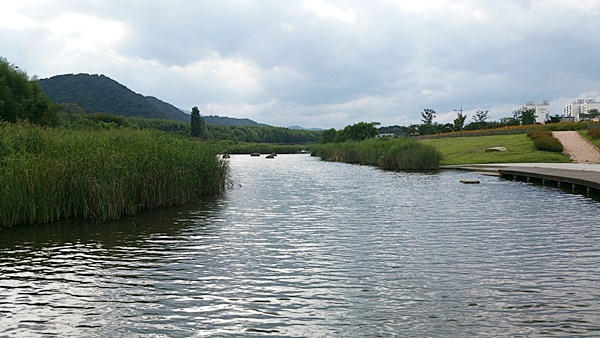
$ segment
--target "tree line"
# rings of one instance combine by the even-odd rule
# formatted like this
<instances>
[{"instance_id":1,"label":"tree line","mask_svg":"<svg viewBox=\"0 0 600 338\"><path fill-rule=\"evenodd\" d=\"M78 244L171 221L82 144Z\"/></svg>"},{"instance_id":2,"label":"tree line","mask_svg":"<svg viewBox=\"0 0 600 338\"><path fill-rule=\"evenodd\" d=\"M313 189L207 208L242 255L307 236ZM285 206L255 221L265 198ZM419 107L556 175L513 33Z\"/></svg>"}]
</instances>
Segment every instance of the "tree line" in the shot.
<instances>
[{"instance_id":1,"label":"tree line","mask_svg":"<svg viewBox=\"0 0 600 338\"><path fill-rule=\"evenodd\" d=\"M476 110L468 124L467 121L468 116L462 112L462 109L457 112L457 116L452 123L446 123L442 124L434 121L437 115L434 109L424 109L421 115L421 124L412 124L408 126L391 126L379 128L379 133L391 133L405 135L427 135L438 134L468 130L494 129L508 126L529 125L535 124L537 119L535 108L523 107L512 112L512 116L503 118L498 121L489 121L489 110ZM546 123L552 123L559 122L559 120L551 119Z\"/></svg>"}]
</instances>

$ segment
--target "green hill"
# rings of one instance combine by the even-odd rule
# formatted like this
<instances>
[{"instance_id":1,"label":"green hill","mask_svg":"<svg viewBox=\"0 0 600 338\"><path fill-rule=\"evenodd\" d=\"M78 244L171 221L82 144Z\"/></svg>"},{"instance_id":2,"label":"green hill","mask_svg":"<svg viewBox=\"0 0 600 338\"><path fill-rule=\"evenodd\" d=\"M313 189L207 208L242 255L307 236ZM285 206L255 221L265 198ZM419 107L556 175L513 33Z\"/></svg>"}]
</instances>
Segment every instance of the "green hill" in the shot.
<instances>
[{"instance_id":1,"label":"green hill","mask_svg":"<svg viewBox=\"0 0 600 338\"><path fill-rule=\"evenodd\" d=\"M125 86L103 75L77 74L66 74L40 80L40 85L47 96L55 103L74 103L80 106L88 113L102 112L129 117L140 117L170 119L184 121L189 121L189 116L173 106L153 97L146 97L132 91Z\"/></svg>"},{"instance_id":2,"label":"green hill","mask_svg":"<svg viewBox=\"0 0 600 338\"><path fill-rule=\"evenodd\" d=\"M166 118L171 120L175 120L185 122L189 122L191 118L189 114L183 112L179 109L174 106L159 99L151 96L146 96L146 98L150 104L152 104L156 108L165 114Z\"/></svg>"},{"instance_id":3,"label":"green hill","mask_svg":"<svg viewBox=\"0 0 600 338\"><path fill-rule=\"evenodd\" d=\"M174 120L184 122L190 122L190 113L182 110L153 96L146 96L136 93L114 80L104 75L77 74L56 75L47 79L43 79L38 82L46 95L55 103L74 103L84 109L86 113L95 113L99 112L128 117L156 118ZM269 126L246 118L234 118L211 115L209 116L202 116L207 124L230 126Z\"/></svg>"}]
</instances>

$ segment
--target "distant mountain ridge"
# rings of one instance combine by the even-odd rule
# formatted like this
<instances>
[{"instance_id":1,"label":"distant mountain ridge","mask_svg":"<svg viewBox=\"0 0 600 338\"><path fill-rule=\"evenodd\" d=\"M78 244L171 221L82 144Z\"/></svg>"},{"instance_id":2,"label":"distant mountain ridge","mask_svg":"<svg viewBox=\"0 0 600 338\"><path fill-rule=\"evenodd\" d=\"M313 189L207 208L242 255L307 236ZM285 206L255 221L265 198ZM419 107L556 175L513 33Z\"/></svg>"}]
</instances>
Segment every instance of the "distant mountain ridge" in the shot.
<instances>
[{"instance_id":1,"label":"distant mountain ridge","mask_svg":"<svg viewBox=\"0 0 600 338\"><path fill-rule=\"evenodd\" d=\"M125 86L103 75L77 74L66 74L54 76L50 78L40 80L40 85L47 96L55 103L74 103L80 106L88 113L102 112L129 117L138 117L172 119L183 121L189 121L189 117L176 107L152 97L146 97L132 91Z\"/></svg>"},{"instance_id":2,"label":"distant mountain ridge","mask_svg":"<svg viewBox=\"0 0 600 338\"><path fill-rule=\"evenodd\" d=\"M213 124L231 126L270 126L268 125L259 123L250 119L246 118L237 118L225 117L214 115L210 115L206 116L202 115L202 117L207 124Z\"/></svg>"},{"instance_id":3,"label":"distant mountain ridge","mask_svg":"<svg viewBox=\"0 0 600 338\"><path fill-rule=\"evenodd\" d=\"M184 122L189 122L191 118L190 115L184 112L180 109L155 97L151 96L145 96L149 103L159 110L164 113L166 118L172 120L176 120Z\"/></svg>"},{"instance_id":4,"label":"distant mountain ridge","mask_svg":"<svg viewBox=\"0 0 600 338\"><path fill-rule=\"evenodd\" d=\"M190 112L178 108L153 96L146 96L134 92L118 82L104 75L79 73L59 75L39 80L42 91L55 103L73 103L83 108L86 113L92 113L103 112L126 117L137 117L167 119L190 123ZM271 126L246 118L236 118L214 115L202 116L207 124L212 124L230 126ZM287 129L306 130L322 130L317 128L309 129L297 126L292 126Z\"/></svg>"},{"instance_id":5,"label":"distant mountain ridge","mask_svg":"<svg viewBox=\"0 0 600 338\"><path fill-rule=\"evenodd\" d=\"M296 125L287 127L288 129L297 130L306 130L317 131L324 130L321 128L306 128L299 126Z\"/></svg>"}]
</instances>

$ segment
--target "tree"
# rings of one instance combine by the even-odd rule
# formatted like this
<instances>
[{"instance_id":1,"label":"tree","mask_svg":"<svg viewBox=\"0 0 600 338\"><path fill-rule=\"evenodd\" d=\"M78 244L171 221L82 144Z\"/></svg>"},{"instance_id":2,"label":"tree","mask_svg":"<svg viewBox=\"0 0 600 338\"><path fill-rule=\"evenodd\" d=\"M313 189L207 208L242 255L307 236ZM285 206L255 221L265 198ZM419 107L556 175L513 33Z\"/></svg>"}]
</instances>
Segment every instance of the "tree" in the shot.
<instances>
[{"instance_id":1,"label":"tree","mask_svg":"<svg viewBox=\"0 0 600 338\"><path fill-rule=\"evenodd\" d=\"M200 115L199 117L199 133L198 137L202 139L206 139L208 138L208 134L205 121L204 120Z\"/></svg>"},{"instance_id":2,"label":"tree","mask_svg":"<svg viewBox=\"0 0 600 338\"><path fill-rule=\"evenodd\" d=\"M593 120L599 117L600 115L600 113L598 109L592 109L586 114L580 114L580 119L583 120Z\"/></svg>"},{"instance_id":3,"label":"tree","mask_svg":"<svg viewBox=\"0 0 600 338\"><path fill-rule=\"evenodd\" d=\"M485 129L487 126L487 121L489 117L489 111L485 110L477 110L474 115L472 119L473 128L470 129Z\"/></svg>"},{"instance_id":4,"label":"tree","mask_svg":"<svg viewBox=\"0 0 600 338\"><path fill-rule=\"evenodd\" d=\"M19 119L27 119L30 123L45 125L54 125L56 122L56 114L57 108L52 106L51 100L44 94L36 77L30 79L25 71L10 63L4 58L0 57L0 120L11 122L15 122Z\"/></svg>"},{"instance_id":5,"label":"tree","mask_svg":"<svg viewBox=\"0 0 600 338\"><path fill-rule=\"evenodd\" d=\"M531 125L536 123L536 119L537 117L535 108L531 108L523 107L518 110L513 112L514 118L520 122L520 124L525 125Z\"/></svg>"},{"instance_id":6,"label":"tree","mask_svg":"<svg viewBox=\"0 0 600 338\"><path fill-rule=\"evenodd\" d=\"M504 117L500 119L500 123L498 127L507 126L518 126L519 124L519 119L516 117Z\"/></svg>"},{"instance_id":7,"label":"tree","mask_svg":"<svg viewBox=\"0 0 600 338\"><path fill-rule=\"evenodd\" d=\"M321 137L319 142L322 144L335 142L334 141L336 136L336 130L332 128L327 130L322 131Z\"/></svg>"},{"instance_id":8,"label":"tree","mask_svg":"<svg viewBox=\"0 0 600 338\"><path fill-rule=\"evenodd\" d=\"M201 134L201 119L199 110L195 105L192 109L191 118L191 137L199 138Z\"/></svg>"},{"instance_id":9,"label":"tree","mask_svg":"<svg viewBox=\"0 0 600 338\"><path fill-rule=\"evenodd\" d=\"M378 135L378 131L376 127L380 123L376 122L369 123L363 122L355 124L346 126L344 129L337 132L335 138L335 142L344 142L348 140L361 141Z\"/></svg>"},{"instance_id":10,"label":"tree","mask_svg":"<svg viewBox=\"0 0 600 338\"><path fill-rule=\"evenodd\" d=\"M422 120L423 124L428 125L432 125L433 120L436 116L436 112L432 109L424 109L425 110L421 113L422 117Z\"/></svg>"},{"instance_id":11,"label":"tree","mask_svg":"<svg viewBox=\"0 0 600 338\"><path fill-rule=\"evenodd\" d=\"M435 110L431 109L423 109L425 110L421 113L422 117L421 121L423 122L422 126L419 128L419 132L424 135L430 134L433 133L433 120L436 116Z\"/></svg>"},{"instance_id":12,"label":"tree","mask_svg":"<svg viewBox=\"0 0 600 338\"><path fill-rule=\"evenodd\" d=\"M454 128L455 130L459 130L461 133L461 135L463 130L465 119L466 121L467 116L466 114L462 114L462 108L461 106L461 111L457 113L457 117L458 118L454 119Z\"/></svg>"},{"instance_id":13,"label":"tree","mask_svg":"<svg viewBox=\"0 0 600 338\"><path fill-rule=\"evenodd\" d=\"M547 124L557 123L561 122L561 117L557 115L553 116L550 116L548 120L544 122Z\"/></svg>"}]
</instances>

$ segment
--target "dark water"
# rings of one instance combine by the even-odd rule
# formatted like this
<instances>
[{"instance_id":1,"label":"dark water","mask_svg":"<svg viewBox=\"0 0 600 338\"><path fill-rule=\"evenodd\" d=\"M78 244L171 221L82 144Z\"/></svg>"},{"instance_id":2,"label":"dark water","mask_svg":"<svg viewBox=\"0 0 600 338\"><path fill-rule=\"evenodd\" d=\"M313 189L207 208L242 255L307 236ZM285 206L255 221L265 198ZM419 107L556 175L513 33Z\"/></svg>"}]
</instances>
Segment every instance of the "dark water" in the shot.
<instances>
[{"instance_id":1,"label":"dark water","mask_svg":"<svg viewBox=\"0 0 600 338\"><path fill-rule=\"evenodd\" d=\"M323 162L305 155L283 155L273 160L235 155L231 161L232 178L237 185L220 198L185 208L148 212L136 218L104 224L65 223L0 231L0 336L155 337L246 336L342 337L363 336L600 336L600 204L581 196L565 194L555 190L466 173L442 172L437 174L393 173L360 166ZM458 182L463 178L478 178L482 184L469 186Z\"/></svg>"}]
</instances>

